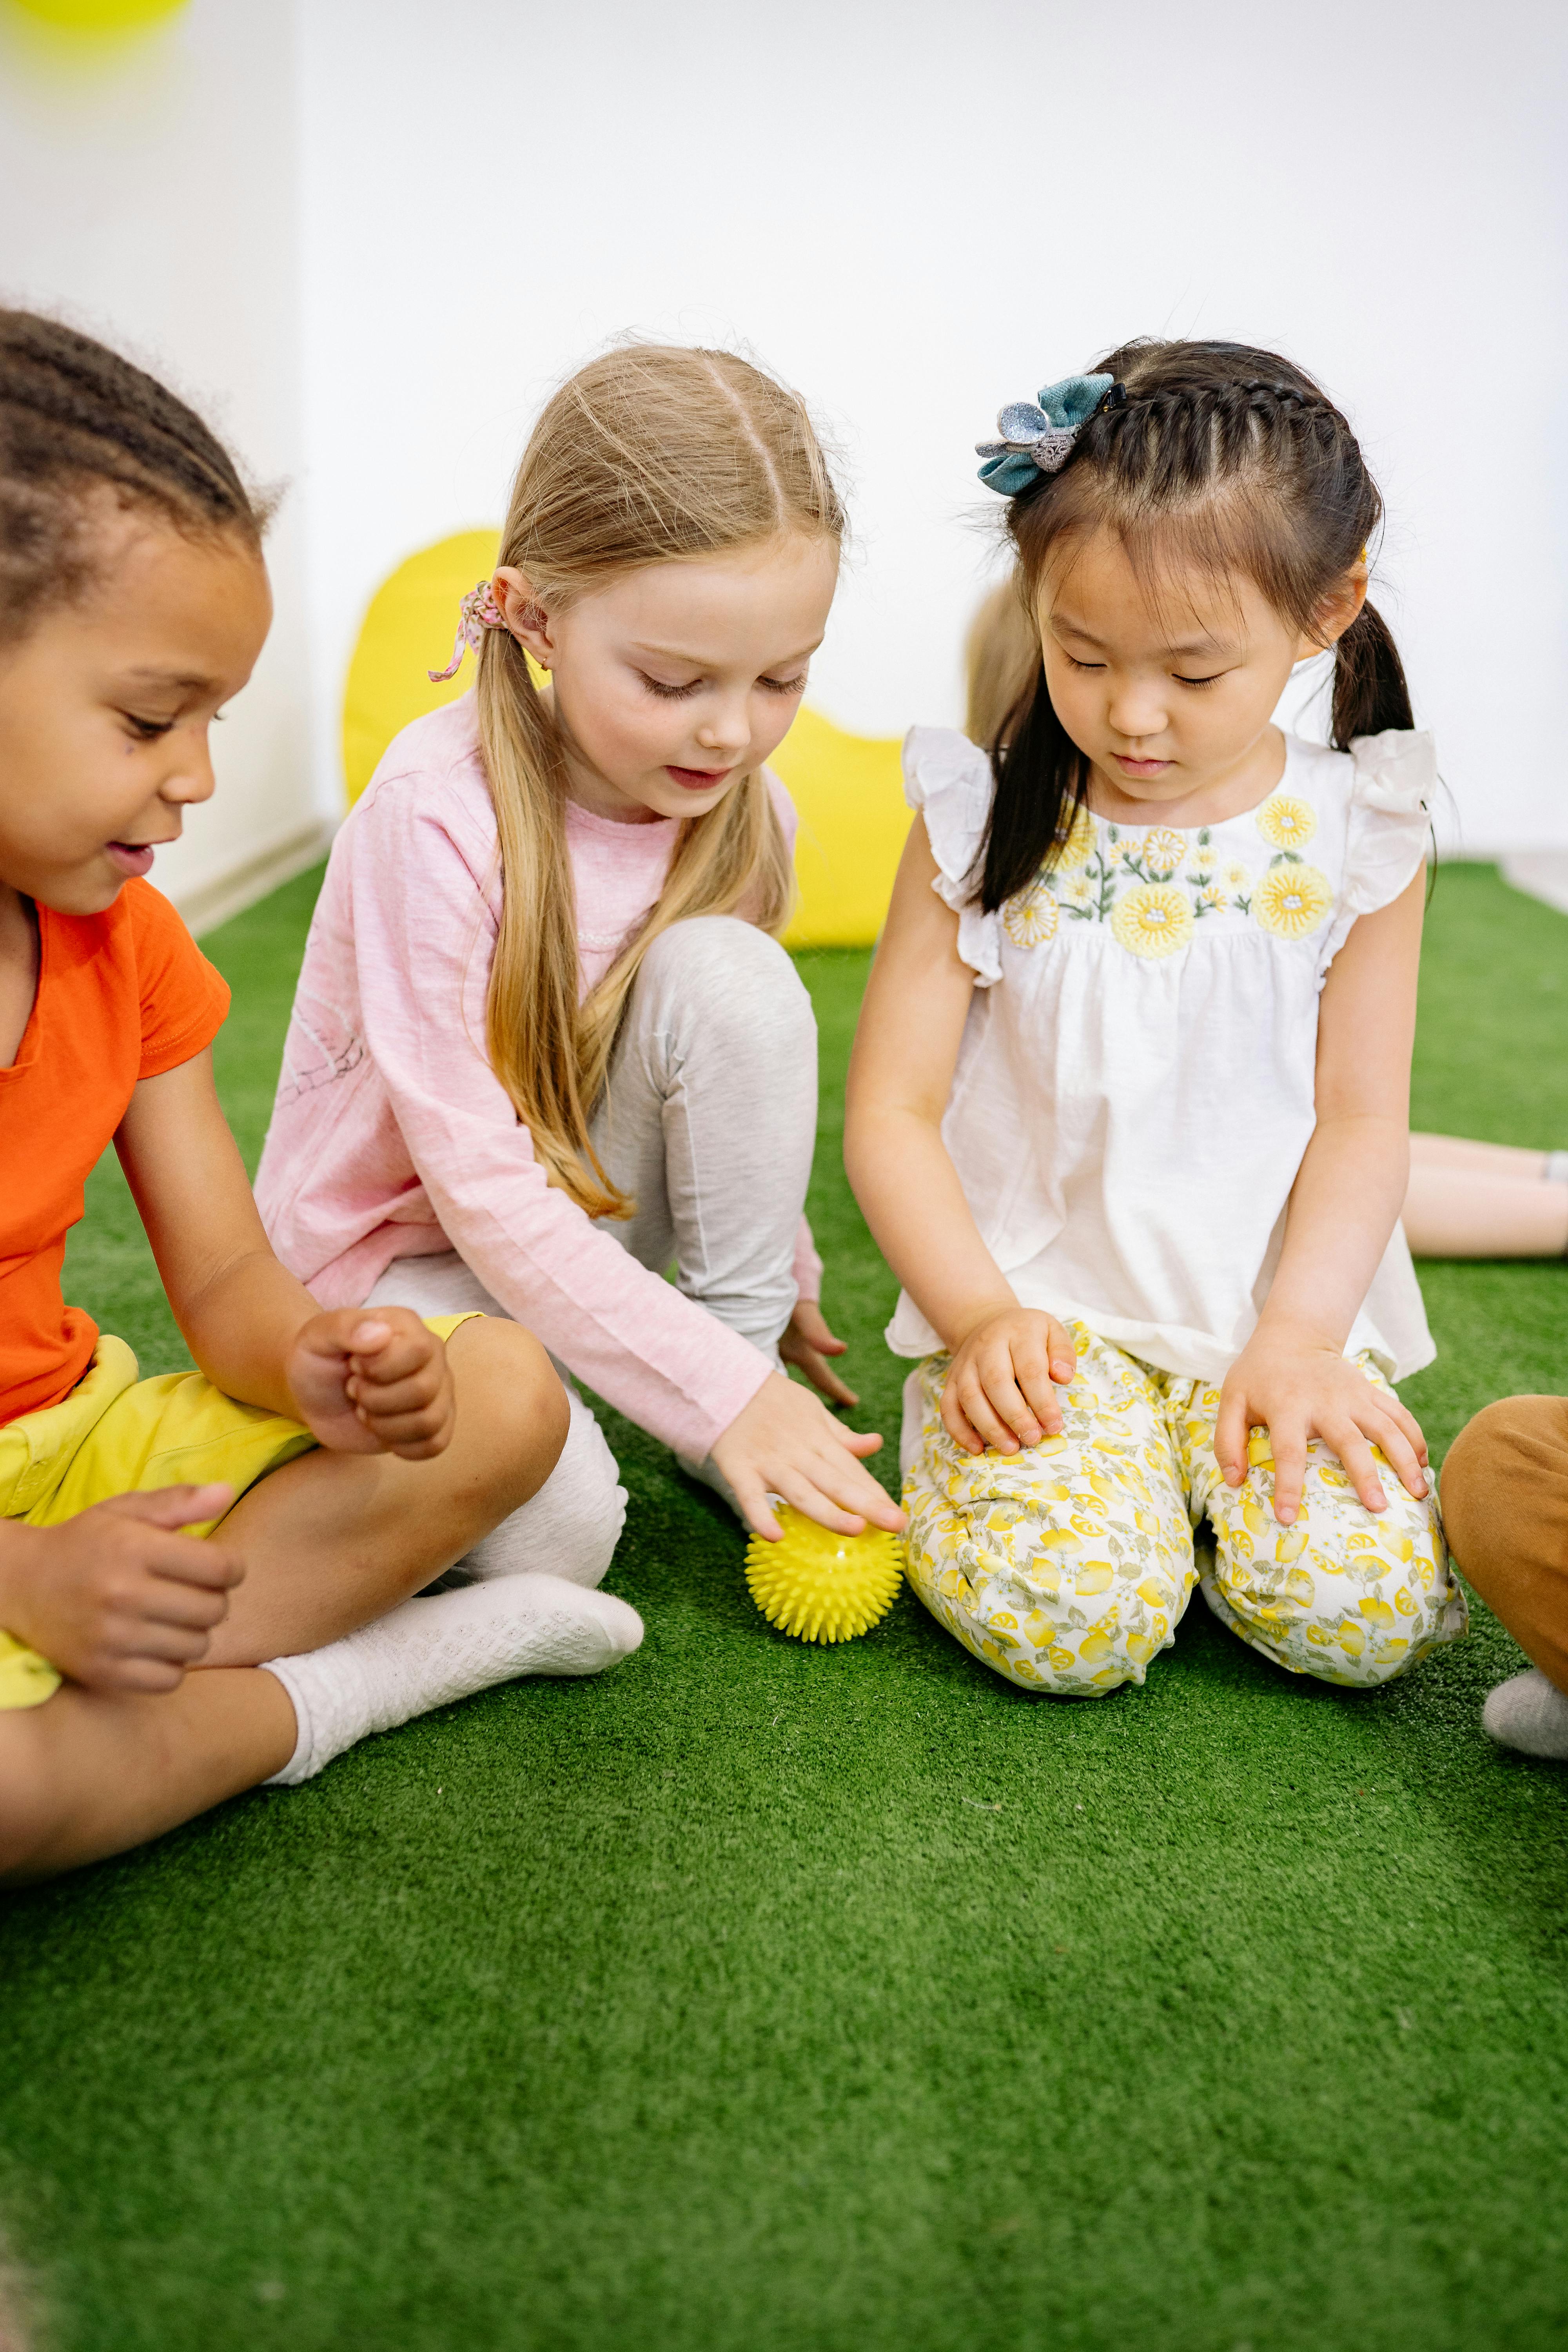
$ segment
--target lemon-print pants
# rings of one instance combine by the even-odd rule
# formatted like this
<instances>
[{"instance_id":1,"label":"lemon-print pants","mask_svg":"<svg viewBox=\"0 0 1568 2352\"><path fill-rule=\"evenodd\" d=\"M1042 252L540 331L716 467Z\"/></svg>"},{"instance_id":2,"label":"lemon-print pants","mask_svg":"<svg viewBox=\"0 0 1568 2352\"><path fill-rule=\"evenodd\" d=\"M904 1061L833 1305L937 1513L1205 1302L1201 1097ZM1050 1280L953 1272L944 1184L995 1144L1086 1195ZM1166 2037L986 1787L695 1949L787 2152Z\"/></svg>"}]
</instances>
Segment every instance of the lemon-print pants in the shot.
<instances>
[{"instance_id":1,"label":"lemon-print pants","mask_svg":"<svg viewBox=\"0 0 1568 2352\"><path fill-rule=\"evenodd\" d=\"M1467 1632L1467 1603L1450 1571L1435 1498L1416 1501L1377 1457L1389 1506L1377 1515L1363 1507L1337 1458L1316 1439L1310 1444L1302 1507L1289 1528L1273 1517L1273 1463L1265 1432L1252 1432L1247 1478L1238 1489L1226 1486L1212 1450L1219 1390L1149 1367L1079 1325L1071 1325L1079 1368L1063 1401L1062 1433L1015 1454L968 1454L944 1431L938 1410L950 1358L927 1358L913 1377L910 1397L920 1403L920 1432L904 1480L908 1575L927 1608L981 1662L1028 1691L1092 1697L1144 1679L1152 1659L1170 1645L1196 1582L1212 1612L1244 1641L1288 1670L1351 1687L1373 1687L1405 1671L1422 1654ZM1207 1516L1214 1550L1201 1572L1193 1536ZM1388 1384L1364 1355L1356 1361L1374 1386Z\"/></svg>"}]
</instances>

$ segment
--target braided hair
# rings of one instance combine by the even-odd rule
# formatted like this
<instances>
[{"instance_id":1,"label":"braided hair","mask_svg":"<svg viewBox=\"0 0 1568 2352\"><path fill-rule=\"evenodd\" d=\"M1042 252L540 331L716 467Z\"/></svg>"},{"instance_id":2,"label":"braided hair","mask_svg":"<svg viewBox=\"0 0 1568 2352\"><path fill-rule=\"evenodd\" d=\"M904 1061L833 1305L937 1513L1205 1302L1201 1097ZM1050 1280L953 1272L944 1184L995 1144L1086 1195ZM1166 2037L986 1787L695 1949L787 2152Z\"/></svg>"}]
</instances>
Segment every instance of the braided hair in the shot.
<instances>
[{"instance_id":1,"label":"braided hair","mask_svg":"<svg viewBox=\"0 0 1568 2352\"><path fill-rule=\"evenodd\" d=\"M1082 429L1066 463L1010 499L1006 525L1016 555L1018 591L1031 607L1049 556L1068 540L1110 528L1145 577L1172 545L1218 578L1241 570L1289 625L1310 635L1330 596L1370 544L1383 514L1382 499L1347 420L1308 375L1274 353L1231 342L1135 341L1097 363L1120 386ZM1038 663L990 750L997 786L978 868L982 908L994 911L1057 855L1088 792L1089 762L1061 726ZM1355 737L1414 725L1407 685L1393 636L1369 602L1337 643L1331 740L1342 751Z\"/></svg>"},{"instance_id":2,"label":"braided hair","mask_svg":"<svg viewBox=\"0 0 1568 2352\"><path fill-rule=\"evenodd\" d=\"M196 415L155 379L106 346L57 320L22 310L0 310L0 644L25 635L43 609L77 594L92 564L91 535L83 529L83 504L96 487L105 488L124 507L140 506L191 537L233 535L258 549L268 517L268 503L249 492L228 452Z\"/></svg>"}]
</instances>

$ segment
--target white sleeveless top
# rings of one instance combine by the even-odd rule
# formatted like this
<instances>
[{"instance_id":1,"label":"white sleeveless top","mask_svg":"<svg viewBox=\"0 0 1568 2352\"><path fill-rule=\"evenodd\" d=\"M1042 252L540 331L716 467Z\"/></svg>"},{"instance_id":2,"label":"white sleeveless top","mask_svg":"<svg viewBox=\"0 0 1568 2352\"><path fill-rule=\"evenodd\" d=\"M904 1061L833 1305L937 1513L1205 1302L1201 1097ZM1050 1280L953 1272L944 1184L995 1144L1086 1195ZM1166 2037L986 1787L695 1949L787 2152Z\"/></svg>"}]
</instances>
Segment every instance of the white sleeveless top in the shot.
<instances>
[{"instance_id":1,"label":"white sleeveless top","mask_svg":"<svg viewBox=\"0 0 1568 2352\"><path fill-rule=\"evenodd\" d=\"M1312 1130L1319 995L1331 962L1357 917L1388 905L1408 884L1425 856L1436 756L1429 734L1395 731L1357 740L1347 755L1288 736L1283 779L1260 806L1207 828L1129 827L1082 813L1059 862L989 916L969 894L994 790L988 756L953 730L915 728L904 744L906 798L923 816L940 873L932 887L960 916L958 949L976 980L942 1133L984 1240L1022 1304L1079 1320L1139 1358L1173 1374L1218 1382L1252 1332L1279 1255L1287 1200ZM1403 1232L1397 1226L1346 1343L1348 1354L1368 1349L1390 1379L1404 1379L1436 1355ZM886 1335L895 1353L917 1358L940 1349L940 1338L905 1292Z\"/></svg>"}]
</instances>

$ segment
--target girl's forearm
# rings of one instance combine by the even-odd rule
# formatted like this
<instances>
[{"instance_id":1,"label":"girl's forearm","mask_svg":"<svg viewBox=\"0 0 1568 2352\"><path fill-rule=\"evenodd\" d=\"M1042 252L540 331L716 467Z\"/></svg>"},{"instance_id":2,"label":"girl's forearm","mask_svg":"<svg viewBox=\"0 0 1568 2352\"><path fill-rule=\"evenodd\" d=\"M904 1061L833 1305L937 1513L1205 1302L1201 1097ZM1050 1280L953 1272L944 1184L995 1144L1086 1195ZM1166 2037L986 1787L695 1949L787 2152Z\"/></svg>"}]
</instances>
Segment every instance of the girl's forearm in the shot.
<instances>
[{"instance_id":1,"label":"girl's forearm","mask_svg":"<svg viewBox=\"0 0 1568 2352\"><path fill-rule=\"evenodd\" d=\"M1017 1306L1016 1296L985 1247L939 1130L929 1120L911 1111L863 1110L846 1126L845 1160L848 1178L879 1249L901 1284L948 1349L955 1348L987 1316Z\"/></svg>"},{"instance_id":2,"label":"girl's forearm","mask_svg":"<svg viewBox=\"0 0 1568 2352\"><path fill-rule=\"evenodd\" d=\"M1342 1349L1396 1223L1408 1181L1409 1138L1404 1121L1380 1113L1346 1114L1319 1121L1290 1193L1283 1250L1259 1322L1259 1328L1288 1327L1318 1343Z\"/></svg>"},{"instance_id":3,"label":"girl's forearm","mask_svg":"<svg viewBox=\"0 0 1568 2352\"><path fill-rule=\"evenodd\" d=\"M300 1330L320 1311L312 1297L264 1246L238 1256L216 1270L198 1290L175 1301L176 1317L195 1361L213 1385L233 1398L294 1419L301 1418L284 1372L289 1350Z\"/></svg>"}]
</instances>

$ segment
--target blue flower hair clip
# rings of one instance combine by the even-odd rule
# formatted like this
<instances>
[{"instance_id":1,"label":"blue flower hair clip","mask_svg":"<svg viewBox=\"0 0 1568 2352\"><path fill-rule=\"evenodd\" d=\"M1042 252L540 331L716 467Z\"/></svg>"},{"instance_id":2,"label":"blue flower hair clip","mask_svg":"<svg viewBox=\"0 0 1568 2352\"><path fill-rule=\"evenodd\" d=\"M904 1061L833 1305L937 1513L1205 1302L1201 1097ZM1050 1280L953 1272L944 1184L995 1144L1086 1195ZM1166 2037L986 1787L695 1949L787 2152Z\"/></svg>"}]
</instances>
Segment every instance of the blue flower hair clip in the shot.
<instances>
[{"instance_id":1,"label":"blue flower hair clip","mask_svg":"<svg viewBox=\"0 0 1568 2352\"><path fill-rule=\"evenodd\" d=\"M1002 497L1014 497L1045 475L1058 472L1072 451L1081 429L1102 405L1121 405L1126 396L1111 374L1075 375L1041 390L1037 403L1021 402L1006 404L997 416L999 440L976 446L976 454L984 461L978 470L981 481Z\"/></svg>"}]
</instances>

